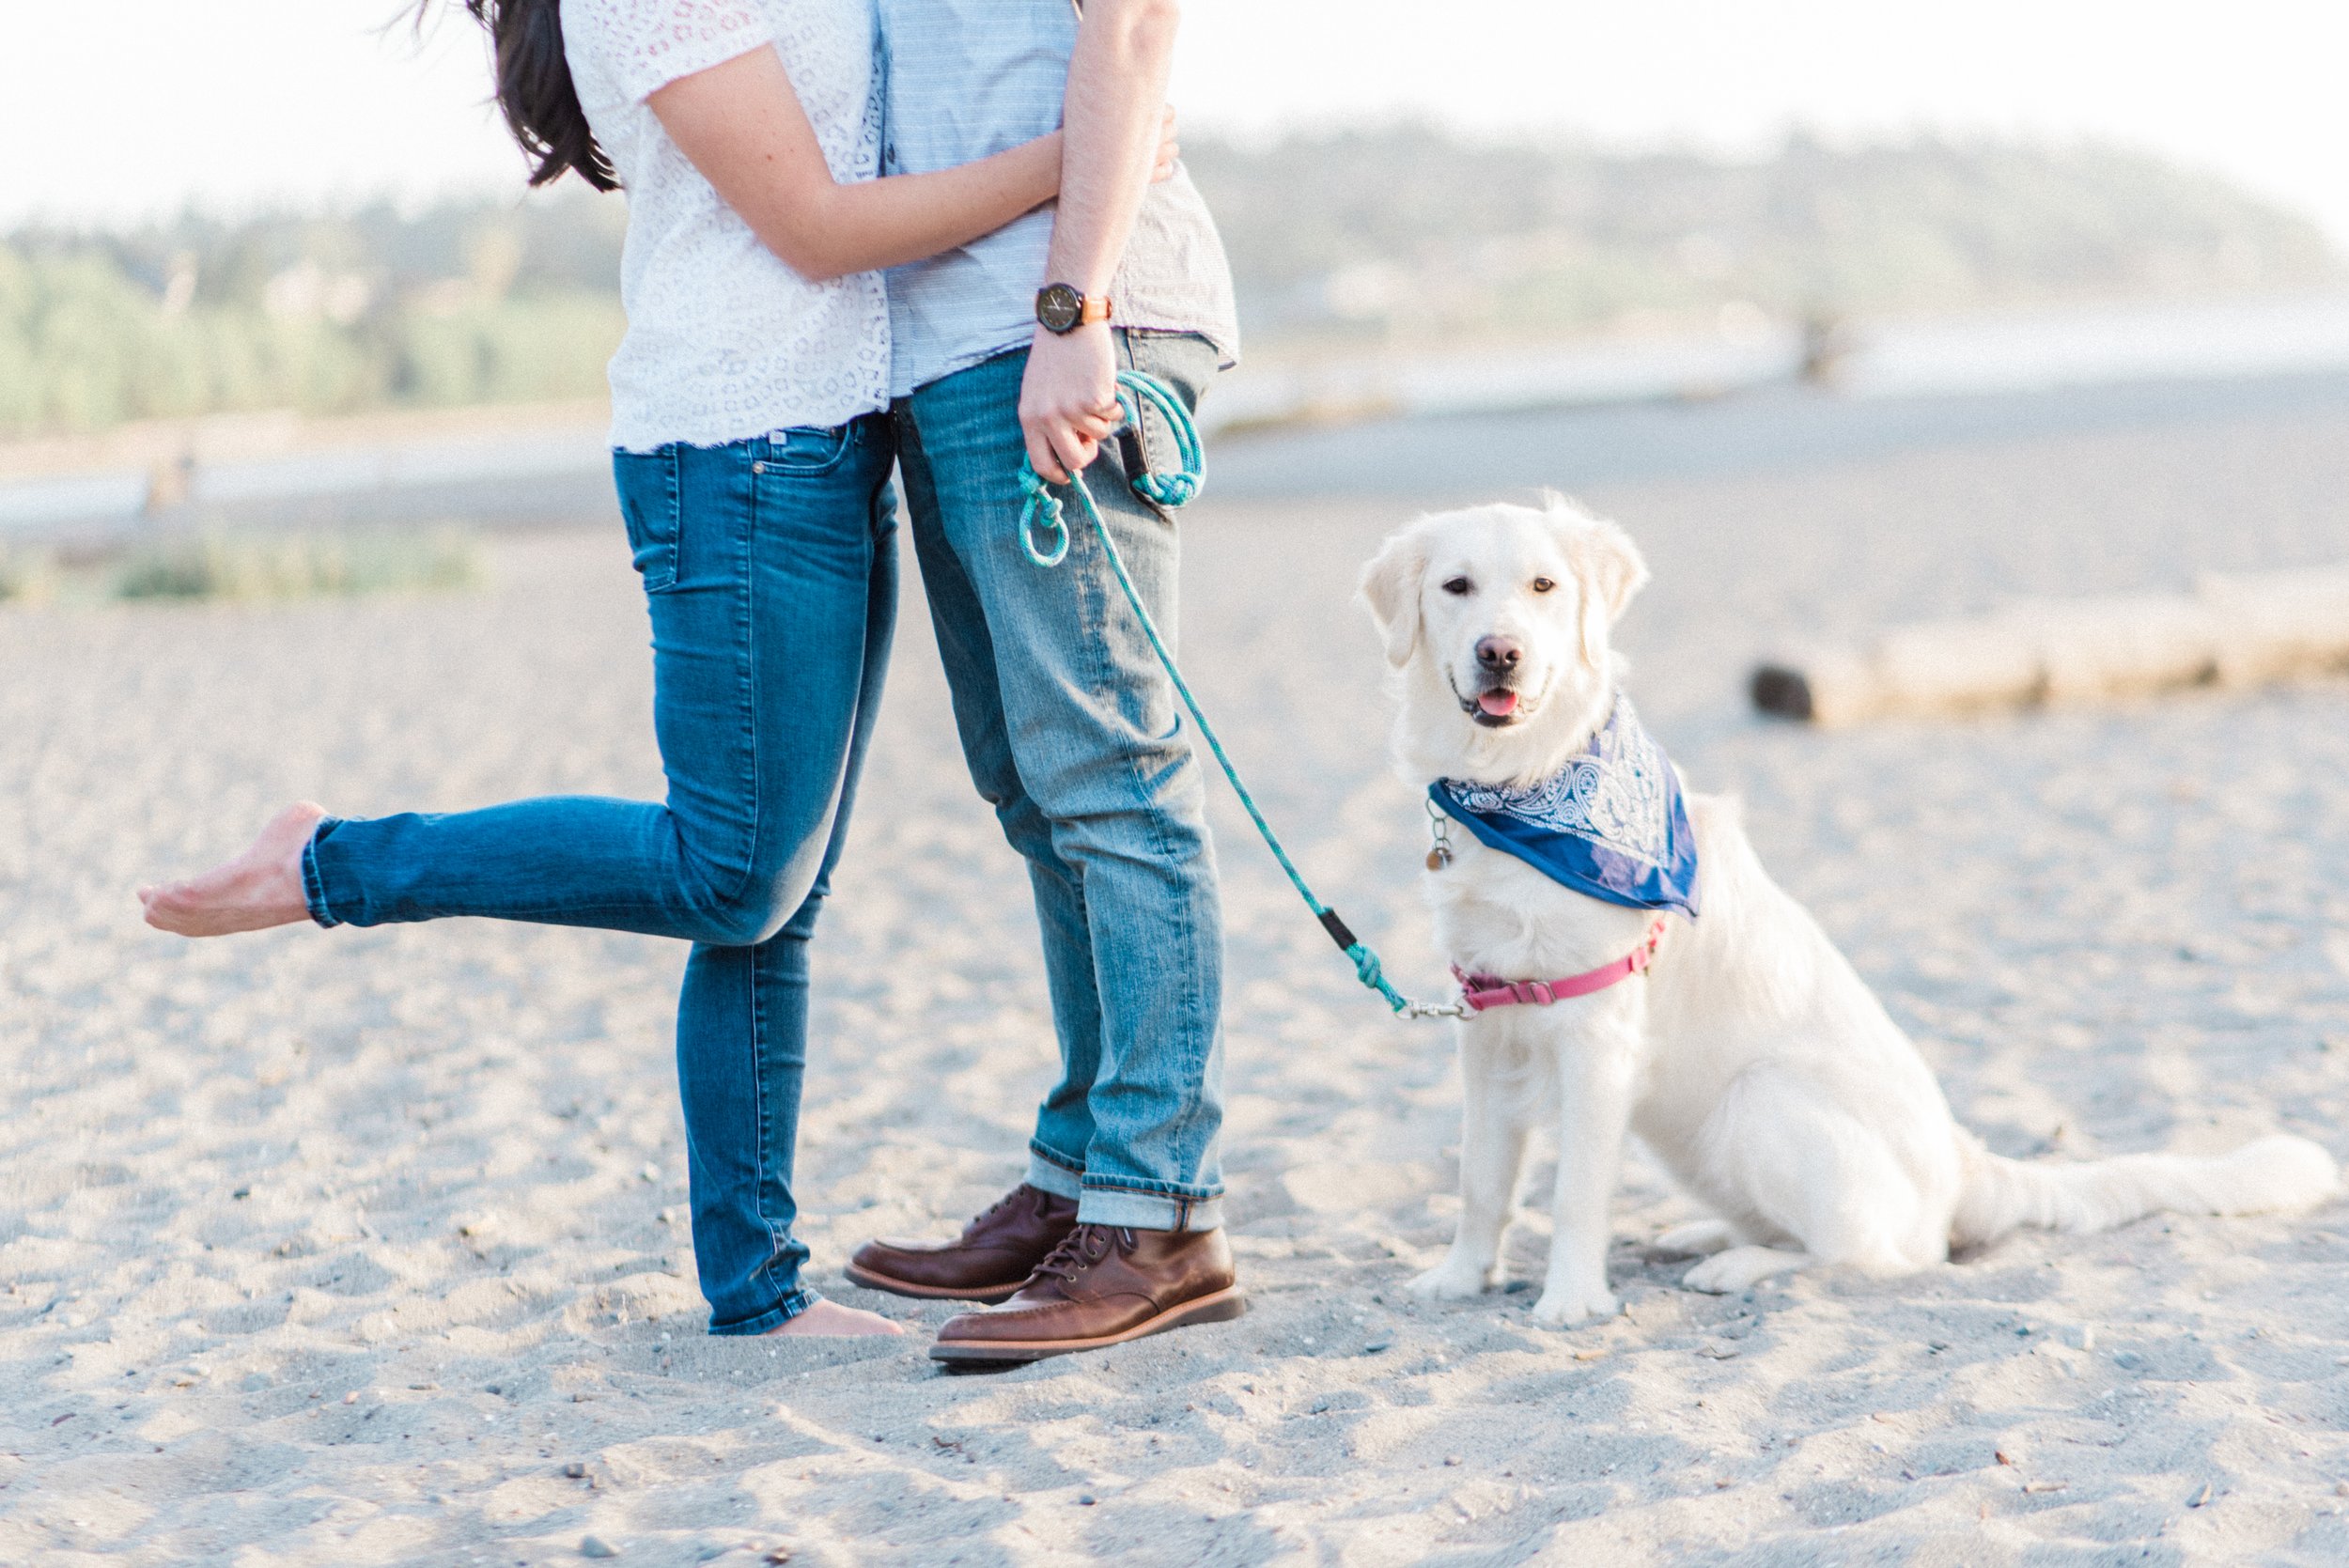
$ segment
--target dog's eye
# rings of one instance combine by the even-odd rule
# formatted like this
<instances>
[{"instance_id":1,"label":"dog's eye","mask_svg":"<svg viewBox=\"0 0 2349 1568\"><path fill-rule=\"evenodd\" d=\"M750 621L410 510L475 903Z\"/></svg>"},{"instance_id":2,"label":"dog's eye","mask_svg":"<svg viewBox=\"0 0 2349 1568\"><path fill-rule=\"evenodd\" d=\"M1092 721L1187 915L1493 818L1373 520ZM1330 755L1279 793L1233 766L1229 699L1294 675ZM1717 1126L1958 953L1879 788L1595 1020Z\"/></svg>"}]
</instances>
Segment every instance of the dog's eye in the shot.
<instances>
[{"instance_id":1,"label":"dog's eye","mask_svg":"<svg viewBox=\"0 0 2349 1568\"><path fill-rule=\"evenodd\" d=\"M1537 577L1532 582L1532 586L1534 593L1545 594L1553 590L1556 585L1553 580L1547 577Z\"/></svg>"},{"instance_id":2,"label":"dog's eye","mask_svg":"<svg viewBox=\"0 0 2349 1568\"><path fill-rule=\"evenodd\" d=\"M1443 582L1441 586L1446 593L1456 596L1465 596L1472 590L1472 584L1467 577L1455 577Z\"/></svg>"}]
</instances>

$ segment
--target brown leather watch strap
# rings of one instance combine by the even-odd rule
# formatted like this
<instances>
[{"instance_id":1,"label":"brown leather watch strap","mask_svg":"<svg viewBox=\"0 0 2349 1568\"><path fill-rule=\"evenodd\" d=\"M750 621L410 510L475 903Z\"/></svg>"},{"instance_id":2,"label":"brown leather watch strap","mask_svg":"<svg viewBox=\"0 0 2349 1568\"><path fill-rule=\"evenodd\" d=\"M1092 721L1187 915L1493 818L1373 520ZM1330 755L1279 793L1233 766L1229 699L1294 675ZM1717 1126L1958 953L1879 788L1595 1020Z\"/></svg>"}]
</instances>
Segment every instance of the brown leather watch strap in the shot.
<instances>
[{"instance_id":1,"label":"brown leather watch strap","mask_svg":"<svg viewBox=\"0 0 2349 1568\"><path fill-rule=\"evenodd\" d=\"M1047 330L1057 334L1066 334L1084 325L1109 321L1112 314L1111 301L1106 296L1089 297L1071 285L1056 281L1037 290L1034 319Z\"/></svg>"}]
</instances>

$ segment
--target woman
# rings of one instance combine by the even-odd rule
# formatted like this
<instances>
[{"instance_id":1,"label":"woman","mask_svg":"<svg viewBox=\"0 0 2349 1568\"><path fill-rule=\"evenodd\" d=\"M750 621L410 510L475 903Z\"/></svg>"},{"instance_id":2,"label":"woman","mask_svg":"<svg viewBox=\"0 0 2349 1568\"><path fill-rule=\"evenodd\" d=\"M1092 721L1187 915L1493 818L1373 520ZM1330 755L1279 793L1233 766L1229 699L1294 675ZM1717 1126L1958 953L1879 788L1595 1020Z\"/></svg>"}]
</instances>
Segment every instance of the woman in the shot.
<instances>
[{"instance_id":1,"label":"woman","mask_svg":"<svg viewBox=\"0 0 2349 1568\"><path fill-rule=\"evenodd\" d=\"M1060 173L1057 133L943 173L880 179L873 26L868 0L466 0L494 38L500 104L540 184L570 172L630 198L622 287L630 330L612 365L615 484L655 633L656 726L668 784L667 804L551 797L452 815L342 820L307 802L282 812L241 857L192 881L141 891L149 924L195 938L312 920L324 927L475 915L641 932L692 939L677 1029L697 1264L714 1333L896 1334L888 1319L822 1300L801 1283L790 1182L807 1018L808 941L843 836L887 660L895 587L887 318L879 270L986 234L1053 196Z\"/></svg>"}]
</instances>

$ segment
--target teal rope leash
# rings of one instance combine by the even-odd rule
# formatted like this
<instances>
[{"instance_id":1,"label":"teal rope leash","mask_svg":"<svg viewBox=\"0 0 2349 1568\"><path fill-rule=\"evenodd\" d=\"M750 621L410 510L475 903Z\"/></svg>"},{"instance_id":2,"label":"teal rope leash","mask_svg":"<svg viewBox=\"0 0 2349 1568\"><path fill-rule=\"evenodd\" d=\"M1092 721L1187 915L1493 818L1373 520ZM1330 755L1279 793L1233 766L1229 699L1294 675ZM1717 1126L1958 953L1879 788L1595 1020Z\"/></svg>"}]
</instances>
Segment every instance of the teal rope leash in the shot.
<instances>
[{"instance_id":1,"label":"teal rope leash","mask_svg":"<svg viewBox=\"0 0 2349 1568\"><path fill-rule=\"evenodd\" d=\"M1352 933L1337 912L1317 899L1264 816L1188 686L1130 578L1081 474L1072 474L1070 484L1145 635L1232 788L1294 888L1339 948L1354 963L1359 982L1378 993L1398 1017L1470 1017L1464 1003L1425 1003L1403 996L1384 976L1378 955ZM1116 397L1126 424L1141 441L1143 405L1156 408L1174 435L1182 467L1172 474L1145 472L1132 476L1132 488L1143 498L1166 508L1181 507L1196 496L1204 481L1204 456L1190 412L1163 383L1143 372L1124 370L1117 375ZM1065 559L1071 542L1062 500L1024 458L1019 479L1025 497L1019 531L1021 547L1032 562L1049 569Z\"/></svg>"},{"instance_id":2,"label":"teal rope leash","mask_svg":"<svg viewBox=\"0 0 2349 1568\"><path fill-rule=\"evenodd\" d=\"M1172 474L1145 471L1132 477L1132 488L1145 499L1171 510L1190 504L1204 484L1204 455L1190 412L1162 382L1145 373L1128 370L1117 373L1116 396L1125 422L1141 440L1140 401L1157 408L1174 437L1181 469ZM1042 567L1056 567L1066 556L1069 543L1063 505L1024 457L1019 480L1026 499L1021 517L1020 541L1031 561ZM1118 577L1159 655L1204 730L1206 726L1133 588L1081 474L1072 474L1072 487L1081 498ZM1245 800L1247 795L1234 773L1231 780ZM1038 518L1047 545L1037 544Z\"/></svg>"}]
</instances>

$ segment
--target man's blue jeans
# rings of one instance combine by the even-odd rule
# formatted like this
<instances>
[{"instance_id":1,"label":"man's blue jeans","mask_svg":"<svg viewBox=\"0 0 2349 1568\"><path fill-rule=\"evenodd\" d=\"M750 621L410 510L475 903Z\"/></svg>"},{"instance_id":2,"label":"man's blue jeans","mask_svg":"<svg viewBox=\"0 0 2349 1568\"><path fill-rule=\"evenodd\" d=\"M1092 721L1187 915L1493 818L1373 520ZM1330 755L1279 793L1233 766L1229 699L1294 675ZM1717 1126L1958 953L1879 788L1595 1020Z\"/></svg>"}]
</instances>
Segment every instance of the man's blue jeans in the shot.
<instances>
[{"instance_id":1,"label":"man's blue jeans","mask_svg":"<svg viewBox=\"0 0 2349 1568\"><path fill-rule=\"evenodd\" d=\"M677 1054L687 1137L696 1263L716 1334L763 1333L802 1312L816 1297L799 1280L807 1250L790 1233L797 1212L790 1188L805 1049L809 940L846 830L858 772L881 692L895 605L894 502L887 485L894 448L888 419L870 414L836 430L797 429L714 449L681 445L614 458L619 498L650 609L656 673L655 721L668 786L666 805L582 796L537 799L461 814L322 822L303 859L311 913L320 925L366 925L467 915L623 930L692 940L678 1011Z\"/></svg>"},{"instance_id":2,"label":"man's blue jeans","mask_svg":"<svg viewBox=\"0 0 2349 1568\"><path fill-rule=\"evenodd\" d=\"M1039 1110L1027 1180L1078 1203L1081 1220L1159 1230L1208 1229L1220 1224L1221 914L1199 773L1174 697L1091 531L1072 505L1068 556L1051 570L1031 564L1018 541L1023 443L1017 412L1026 351L999 356L920 388L895 405L901 468L917 552L969 769L1013 846L1028 861L1064 1070ZM1085 476L1141 594L1171 644L1176 629L1178 544L1174 521L1129 489L1121 442L1113 437ZM1216 367L1216 350L1196 336L1119 334L1121 363L1158 376L1192 406ZM1144 434L1151 463L1172 461L1171 442L1155 427Z\"/></svg>"}]
</instances>

